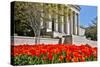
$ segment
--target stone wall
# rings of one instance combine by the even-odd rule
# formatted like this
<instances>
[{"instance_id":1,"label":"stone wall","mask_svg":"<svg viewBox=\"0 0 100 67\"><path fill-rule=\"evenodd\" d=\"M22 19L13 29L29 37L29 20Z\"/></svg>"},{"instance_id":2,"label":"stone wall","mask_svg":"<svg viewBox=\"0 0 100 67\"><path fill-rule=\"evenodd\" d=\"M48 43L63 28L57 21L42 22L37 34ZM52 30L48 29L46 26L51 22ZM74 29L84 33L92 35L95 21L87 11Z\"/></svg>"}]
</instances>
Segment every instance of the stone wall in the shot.
<instances>
[{"instance_id":1,"label":"stone wall","mask_svg":"<svg viewBox=\"0 0 100 67\"><path fill-rule=\"evenodd\" d=\"M85 35L85 29L84 29L80 27L79 30L79 35Z\"/></svg>"},{"instance_id":2,"label":"stone wall","mask_svg":"<svg viewBox=\"0 0 100 67\"><path fill-rule=\"evenodd\" d=\"M74 34L73 39L73 43L76 44L88 44L94 47L98 46L97 45L97 41L89 40L84 36L75 36Z\"/></svg>"},{"instance_id":3,"label":"stone wall","mask_svg":"<svg viewBox=\"0 0 100 67\"><path fill-rule=\"evenodd\" d=\"M60 44L58 43L63 44L70 44L80 45L84 44L82 45L89 44L90 46L97 47L97 41L94 41L86 39L86 37L84 36L70 35L68 36L67 36L60 38L56 39L52 38L40 38L40 44L44 44L42 43L47 44ZM33 37L29 37L17 36L13 36L15 37L11 37L12 42L11 40L12 44L12 45L16 45L27 44L31 44L29 45L35 44L35 38Z\"/></svg>"},{"instance_id":4,"label":"stone wall","mask_svg":"<svg viewBox=\"0 0 100 67\"><path fill-rule=\"evenodd\" d=\"M34 37L30 37L18 36L13 36L15 37L11 37L11 39L12 45L16 45L25 44L31 44L29 45L34 44L35 44L35 38ZM44 44L42 43L49 44L58 44L59 43L59 39L46 38L40 38L40 44Z\"/></svg>"},{"instance_id":5,"label":"stone wall","mask_svg":"<svg viewBox=\"0 0 100 67\"><path fill-rule=\"evenodd\" d=\"M71 35L72 36L68 36L64 37L64 39L63 43L73 44L78 45L82 45L83 43L83 45L87 44L94 47L97 47L97 41L88 40L85 36L83 36Z\"/></svg>"}]
</instances>

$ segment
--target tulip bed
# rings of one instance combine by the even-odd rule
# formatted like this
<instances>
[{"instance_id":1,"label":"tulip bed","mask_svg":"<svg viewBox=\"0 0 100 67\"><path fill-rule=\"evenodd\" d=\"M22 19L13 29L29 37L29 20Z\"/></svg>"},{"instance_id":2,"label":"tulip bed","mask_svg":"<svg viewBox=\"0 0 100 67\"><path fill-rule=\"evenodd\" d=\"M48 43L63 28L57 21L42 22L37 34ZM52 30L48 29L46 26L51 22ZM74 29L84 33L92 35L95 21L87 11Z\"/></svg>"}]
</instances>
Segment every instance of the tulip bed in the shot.
<instances>
[{"instance_id":1,"label":"tulip bed","mask_svg":"<svg viewBox=\"0 0 100 67\"><path fill-rule=\"evenodd\" d=\"M75 62L79 62L92 61L96 61L97 59L97 47L92 47L88 45L84 45L78 46L70 44L44 44L32 45L24 44L22 45L12 46L11 55L11 60L13 65L27 65L34 64L32 65L37 64L47 64L56 63L60 63Z\"/></svg>"}]
</instances>

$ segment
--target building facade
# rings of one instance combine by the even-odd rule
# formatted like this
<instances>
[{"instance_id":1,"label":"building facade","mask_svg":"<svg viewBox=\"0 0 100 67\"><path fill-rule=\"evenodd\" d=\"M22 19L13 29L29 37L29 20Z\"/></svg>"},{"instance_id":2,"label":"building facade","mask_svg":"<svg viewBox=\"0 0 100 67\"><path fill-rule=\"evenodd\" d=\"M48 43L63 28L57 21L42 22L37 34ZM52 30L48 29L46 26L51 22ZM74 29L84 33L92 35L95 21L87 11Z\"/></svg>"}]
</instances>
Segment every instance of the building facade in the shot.
<instances>
[{"instance_id":1,"label":"building facade","mask_svg":"<svg viewBox=\"0 0 100 67\"><path fill-rule=\"evenodd\" d=\"M38 34L40 41L39 39L39 43L54 44L75 44L79 45L84 44L93 44L94 47L97 43L96 41L94 42L95 41L91 41L87 39L86 39L85 35L84 37L85 30L80 27L79 24L80 7L76 5L57 4L43 3L32 3L22 2L24 3L17 2L17 3L12 5L12 12L11 17L12 19L11 24L12 22L11 27L11 37L12 35L11 39L12 45L13 43L18 44L26 43L29 44L35 44L35 40L36 38L34 34L36 31L36 34ZM26 23L25 27L24 28L24 24L21 23ZM27 12L29 15L26 14L26 12ZM15 6L16 8L14 11ZM32 37L27 37L30 36ZM25 13L25 9L26 11ZM35 32L34 30L35 28ZM33 17L30 17L31 16ZM19 24L20 23L22 24Z\"/></svg>"},{"instance_id":2,"label":"building facade","mask_svg":"<svg viewBox=\"0 0 100 67\"><path fill-rule=\"evenodd\" d=\"M57 8L58 6L58 13L62 13L61 14L57 14L56 16L56 14L52 16L52 15L49 14L48 18L49 18L53 21L48 21L46 24L42 23L43 26L47 25L46 26L45 30L46 30L45 34L48 36L55 37L61 37L69 35L80 35L79 32L80 27L79 29L80 25L79 27L79 21L80 7L76 5L64 5L63 8L61 4L60 7L58 4ZM61 9L62 10L59 10L59 6Z\"/></svg>"}]
</instances>

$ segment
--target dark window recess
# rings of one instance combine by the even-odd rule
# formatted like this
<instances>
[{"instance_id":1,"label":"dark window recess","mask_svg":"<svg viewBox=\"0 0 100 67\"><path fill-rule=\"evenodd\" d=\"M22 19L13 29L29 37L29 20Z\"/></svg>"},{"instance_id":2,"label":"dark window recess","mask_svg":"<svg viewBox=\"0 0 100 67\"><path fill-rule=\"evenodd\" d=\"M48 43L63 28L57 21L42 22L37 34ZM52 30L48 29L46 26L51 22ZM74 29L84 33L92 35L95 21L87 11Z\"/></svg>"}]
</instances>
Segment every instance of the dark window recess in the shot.
<instances>
[{"instance_id":1,"label":"dark window recess","mask_svg":"<svg viewBox=\"0 0 100 67\"><path fill-rule=\"evenodd\" d=\"M54 31L54 17L52 20L52 31Z\"/></svg>"}]
</instances>

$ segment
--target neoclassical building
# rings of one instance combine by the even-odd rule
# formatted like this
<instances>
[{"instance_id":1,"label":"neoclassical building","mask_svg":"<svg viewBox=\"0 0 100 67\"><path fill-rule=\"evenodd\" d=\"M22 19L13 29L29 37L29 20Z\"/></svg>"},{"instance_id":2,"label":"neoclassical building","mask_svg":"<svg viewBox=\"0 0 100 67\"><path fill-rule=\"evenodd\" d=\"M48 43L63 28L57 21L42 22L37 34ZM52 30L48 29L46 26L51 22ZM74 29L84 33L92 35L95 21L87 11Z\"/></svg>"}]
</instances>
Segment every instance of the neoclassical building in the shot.
<instances>
[{"instance_id":1,"label":"neoclassical building","mask_svg":"<svg viewBox=\"0 0 100 67\"><path fill-rule=\"evenodd\" d=\"M56 16L56 14L52 16L50 15L47 17L51 18L52 21L48 21L46 24L42 23L43 27L44 26L46 25L46 29L44 30L46 30L45 34L53 37L61 37L69 35L83 35L84 33L84 29L82 34L82 30L81 28L80 30L79 22L80 8L79 6L75 5L66 5L62 7L61 6L61 10L59 10L59 6L58 4L57 8L58 6L58 11L60 11L61 14L57 14ZM81 32L79 31L81 30ZM55 18L57 19L54 19Z\"/></svg>"},{"instance_id":2,"label":"neoclassical building","mask_svg":"<svg viewBox=\"0 0 100 67\"><path fill-rule=\"evenodd\" d=\"M27 29L25 29L28 27L25 27L25 28L24 30L22 25L21 27L21 23L25 23L35 29L35 27L41 29L40 33L42 37L44 34L45 36L56 37L61 37L69 35L83 35L84 30L82 29L80 29L79 23L80 7L77 5L62 4L46 3L39 3L23 2L15 2L14 6L13 7L15 11L13 12L15 13L14 16L14 21L16 25L15 27L15 31L13 31L19 35L24 36L26 36L27 33L32 33L27 31L29 30ZM31 16L33 16L30 18L29 17ZM35 15L37 18L34 17ZM31 22L33 23L30 22L31 20L33 21ZM33 36L33 32L32 35L30 36ZM28 18L26 18L27 16L28 16ZM35 20L36 21L35 23L34 21ZM35 30L34 33L36 32ZM29 15L27 15L28 13ZM28 19L29 19L30 19L29 21ZM32 15L31 14L32 12Z\"/></svg>"},{"instance_id":3,"label":"neoclassical building","mask_svg":"<svg viewBox=\"0 0 100 67\"><path fill-rule=\"evenodd\" d=\"M39 28L39 34L40 40L39 38L39 43L54 44L60 44L58 43L65 44L77 44L75 45L84 44L95 44L94 47L97 43L98 42L91 41L85 38L87 37L84 36L85 30L80 27L80 22L81 24L79 16L80 14L80 7L77 5L61 4L42 3L38 3L24 2L15 2L10 6L12 6L11 11L11 42L17 44L24 44L22 43L29 44L34 44L35 42L35 36L34 34L35 32L31 31L32 30L30 26L32 26L32 28L34 28L36 32L37 35L38 34L37 31ZM25 23L29 25L24 27L23 26L25 25L21 23ZM24 12L26 11L29 15L28 15ZM31 20L33 22L27 22ZM35 29L35 27L36 25L37 27L37 29ZM32 12L32 16L31 13L30 12ZM35 15L36 17L36 18L34 17ZM31 15L32 17L30 18ZM32 37L27 37L30 36ZM34 22L35 21L37 22Z\"/></svg>"}]
</instances>

